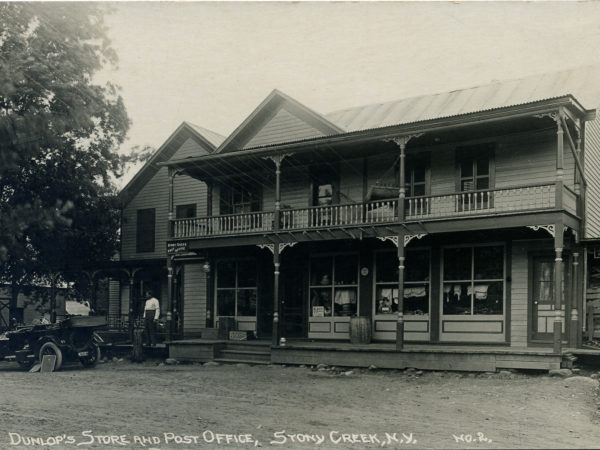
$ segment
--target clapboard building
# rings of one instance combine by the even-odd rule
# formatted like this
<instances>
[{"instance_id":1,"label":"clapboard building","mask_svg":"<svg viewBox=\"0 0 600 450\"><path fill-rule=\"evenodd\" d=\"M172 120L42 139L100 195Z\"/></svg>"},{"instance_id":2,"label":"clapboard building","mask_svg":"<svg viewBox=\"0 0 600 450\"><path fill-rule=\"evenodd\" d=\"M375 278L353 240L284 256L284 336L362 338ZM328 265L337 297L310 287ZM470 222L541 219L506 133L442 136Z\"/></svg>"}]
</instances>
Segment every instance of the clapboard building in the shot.
<instances>
[{"instance_id":1,"label":"clapboard building","mask_svg":"<svg viewBox=\"0 0 600 450\"><path fill-rule=\"evenodd\" d=\"M600 233L598 168L600 145L592 86L596 79L596 69L588 68L342 110L324 116L276 89L227 138L184 122L124 190L122 263L128 266L131 283L122 283L113 308L121 315L134 313L136 301L147 285L160 295L164 313L169 313L173 335L182 338L215 337L214 329L226 325L270 342L271 361L288 362L376 363L380 367L464 368L479 371L504 367L557 368L563 348L581 347L586 321L587 257ZM350 346L351 328L373 336L371 346ZM202 347L202 339L172 344L173 354L193 357L192 341ZM214 346L198 360L219 351Z\"/></svg>"}]
</instances>

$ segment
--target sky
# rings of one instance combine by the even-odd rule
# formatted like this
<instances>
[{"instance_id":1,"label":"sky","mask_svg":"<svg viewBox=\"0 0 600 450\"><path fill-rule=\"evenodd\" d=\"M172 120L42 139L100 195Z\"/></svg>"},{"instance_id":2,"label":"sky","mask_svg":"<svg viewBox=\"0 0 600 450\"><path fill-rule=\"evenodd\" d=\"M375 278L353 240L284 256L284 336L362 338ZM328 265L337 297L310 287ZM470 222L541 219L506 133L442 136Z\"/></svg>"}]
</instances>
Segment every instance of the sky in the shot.
<instances>
[{"instance_id":1,"label":"sky","mask_svg":"<svg viewBox=\"0 0 600 450\"><path fill-rule=\"evenodd\" d=\"M153 2L111 3L113 12L107 18L108 34L119 57L118 67L105 69L98 77L119 84L132 123L128 139L120 149L124 152L137 145L149 145L157 149L184 120L212 130L226 136L234 130L273 89L279 89L317 112L326 113L349 107L475 86L501 80L600 63L600 2L392 2L316 3L240 2ZM135 169L120 182L123 186L133 175Z\"/></svg>"}]
</instances>

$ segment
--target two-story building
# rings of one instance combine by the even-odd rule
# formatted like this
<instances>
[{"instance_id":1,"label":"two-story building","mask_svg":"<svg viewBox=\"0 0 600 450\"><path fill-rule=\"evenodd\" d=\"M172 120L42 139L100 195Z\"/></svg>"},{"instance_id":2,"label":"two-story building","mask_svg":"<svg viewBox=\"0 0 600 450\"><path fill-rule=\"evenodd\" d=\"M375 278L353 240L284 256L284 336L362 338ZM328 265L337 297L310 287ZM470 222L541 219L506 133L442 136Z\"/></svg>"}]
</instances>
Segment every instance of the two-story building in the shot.
<instances>
[{"instance_id":1,"label":"two-story building","mask_svg":"<svg viewBox=\"0 0 600 450\"><path fill-rule=\"evenodd\" d=\"M294 363L376 364L381 367L462 368L485 371L504 367L557 368L562 348L581 346L584 315L586 237L599 226L586 224L589 178L597 175L585 170L586 154L600 151L589 147L587 136L597 136L594 104L582 104L577 94L591 82L591 70L577 70L355 108L322 115L275 90L226 138L184 122L124 190L122 261L130 266L131 284L120 286L119 313L133 313L138 295L149 286L160 295L163 311L169 314L175 335L184 338L215 336L209 331L226 322L271 342L272 361ZM354 346L347 344L352 327L367 327L376 344ZM173 343L174 354L182 349Z\"/></svg>"}]
</instances>

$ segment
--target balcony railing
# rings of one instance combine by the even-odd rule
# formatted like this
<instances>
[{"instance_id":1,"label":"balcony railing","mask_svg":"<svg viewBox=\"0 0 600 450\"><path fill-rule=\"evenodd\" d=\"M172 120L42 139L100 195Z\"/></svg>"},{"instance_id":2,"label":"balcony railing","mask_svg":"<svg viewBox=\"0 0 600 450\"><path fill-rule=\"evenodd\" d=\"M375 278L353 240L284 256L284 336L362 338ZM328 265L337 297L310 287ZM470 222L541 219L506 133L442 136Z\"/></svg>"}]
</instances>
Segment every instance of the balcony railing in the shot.
<instances>
[{"instance_id":1,"label":"balcony railing","mask_svg":"<svg viewBox=\"0 0 600 450\"><path fill-rule=\"evenodd\" d=\"M398 221L398 199L382 200L382 201L281 210L279 226L275 227L273 212L263 212L172 220L173 238L188 238L268 232L278 229L284 231L337 228L347 226L393 223ZM421 220L536 210L554 208L556 200L556 184L544 184L508 188L463 192L450 194L406 198L405 203L405 220ZM564 188L564 208L570 211L575 208L577 198L571 190Z\"/></svg>"}]
</instances>

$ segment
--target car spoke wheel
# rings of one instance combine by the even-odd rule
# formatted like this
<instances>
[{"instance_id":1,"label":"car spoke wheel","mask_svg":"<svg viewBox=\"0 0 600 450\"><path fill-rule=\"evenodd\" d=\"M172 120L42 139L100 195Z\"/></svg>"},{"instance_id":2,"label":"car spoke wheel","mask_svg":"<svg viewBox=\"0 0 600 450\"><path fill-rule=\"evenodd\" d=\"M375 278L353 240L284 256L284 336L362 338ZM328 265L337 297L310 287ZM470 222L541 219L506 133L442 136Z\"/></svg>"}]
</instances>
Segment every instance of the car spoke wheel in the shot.
<instances>
[{"instance_id":1,"label":"car spoke wheel","mask_svg":"<svg viewBox=\"0 0 600 450\"><path fill-rule=\"evenodd\" d=\"M87 349L89 354L90 355L78 358L84 367L94 367L101 358L101 352L99 346L94 344Z\"/></svg>"},{"instance_id":2,"label":"car spoke wheel","mask_svg":"<svg viewBox=\"0 0 600 450\"><path fill-rule=\"evenodd\" d=\"M48 355L56 355L56 360L54 370L57 371L59 370L62 364L63 356L62 352L58 346L54 343L49 341L49 342L44 343L41 347L39 351L39 358L40 364L43 360L43 356Z\"/></svg>"}]
</instances>

